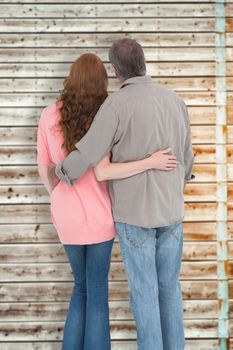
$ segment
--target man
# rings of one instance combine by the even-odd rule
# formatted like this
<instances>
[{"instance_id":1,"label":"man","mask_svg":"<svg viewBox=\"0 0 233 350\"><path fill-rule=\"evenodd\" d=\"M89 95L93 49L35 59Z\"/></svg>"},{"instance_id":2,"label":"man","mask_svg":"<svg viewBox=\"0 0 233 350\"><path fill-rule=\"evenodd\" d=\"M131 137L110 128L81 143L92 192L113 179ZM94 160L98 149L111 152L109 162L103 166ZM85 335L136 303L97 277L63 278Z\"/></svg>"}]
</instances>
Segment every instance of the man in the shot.
<instances>
[{"instance_id":1,"label":"man","mask_svg":"<svg viewBox=\"0 0 233 350\"><path fill-rule=\"evenodd\" d=\"M67 158L56 167L56 174L62 180L70 184L84 174L88 168L93 167L111 150L112 162L124 162L141 159L157 150L171 147L173 154L177 157L178 166L170 172L151 170L142 173L125 179L110 181L109 185L114 219L119 238L122 254L131 291L131 306L137 328L137 341L139 350L182 350L184 346L183 314L181 290L179 280L179 275L182 256L182 242L183 238L182 223L184 212L183 190L185 182L192 178L193 154L190 136L190 125L186 107L182 99L173 92L154 83L150 77L146 75L145 59L142 48L136 41L129 39L121 39L113 44L109 53L109 57L117 76L122 83L121 89L108 97L99 110L90 129L80 142L76 144L77 150L73 151Z\"/></svg>"}]
</instances>

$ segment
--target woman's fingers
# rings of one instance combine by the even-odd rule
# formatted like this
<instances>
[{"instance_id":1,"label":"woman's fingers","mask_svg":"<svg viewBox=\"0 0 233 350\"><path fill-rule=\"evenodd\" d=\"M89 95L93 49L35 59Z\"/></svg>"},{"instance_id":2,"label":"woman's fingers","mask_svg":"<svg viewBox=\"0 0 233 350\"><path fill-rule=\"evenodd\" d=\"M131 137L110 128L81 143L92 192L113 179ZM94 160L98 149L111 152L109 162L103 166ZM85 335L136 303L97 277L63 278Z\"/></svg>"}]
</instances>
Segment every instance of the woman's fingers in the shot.
<instances>
[{"instance_id":1,"label":"woman's fingers","mask_svg":"<svg viewBox=\"0 0 233 350\"><path fill-rule=\"evenodd\" d=\"M171 151L171 148L169 147L165 149L160 151L162 153L167 153Z\"/></svg>"}]
</instances>

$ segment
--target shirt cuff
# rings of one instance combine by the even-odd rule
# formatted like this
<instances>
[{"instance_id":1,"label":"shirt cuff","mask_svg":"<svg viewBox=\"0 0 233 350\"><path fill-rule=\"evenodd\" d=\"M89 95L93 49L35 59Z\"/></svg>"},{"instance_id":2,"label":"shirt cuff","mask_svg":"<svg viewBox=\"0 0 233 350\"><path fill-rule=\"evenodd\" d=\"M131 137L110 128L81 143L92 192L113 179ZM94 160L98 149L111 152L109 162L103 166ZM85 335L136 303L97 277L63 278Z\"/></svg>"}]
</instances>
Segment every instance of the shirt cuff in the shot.
<instances>
[{"instance_id":1,"label":"shirt cuff","mask_svg":"<svg viewBox=\"0 0 233 350\"><path fill-rule=\"evenodd\" d=\"M189 181L195 178L195 175L193 174L191 174L191 176L187 178L184 179L187 181Z\"/></svg>"},{"instance_id":2,"label":"shirt cuff","mask_svg":"<svg viewBox=\"0 0 233 350\"><path fill-rule=\"evenodd\" d=\"M63 181L68 184L73 185L73 181L69 178L63 167L63 161L59 162L61 163L58 163L55 169L55 172L58 177Z\"/></svg>"}]
</instances>

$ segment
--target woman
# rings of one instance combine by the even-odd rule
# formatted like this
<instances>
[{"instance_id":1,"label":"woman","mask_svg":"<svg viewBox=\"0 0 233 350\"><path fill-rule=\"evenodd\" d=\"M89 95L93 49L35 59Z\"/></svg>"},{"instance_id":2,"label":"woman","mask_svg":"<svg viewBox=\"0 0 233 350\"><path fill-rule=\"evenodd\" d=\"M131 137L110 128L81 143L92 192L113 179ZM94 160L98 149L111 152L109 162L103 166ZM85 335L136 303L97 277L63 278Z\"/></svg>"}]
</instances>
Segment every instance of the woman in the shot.
<instances>
[{"instance_id":1,"label":"woman","mask_svg":"<svg viewBox=\"0 0 233 350\"><path fill-rule=\"evenodd\" d=\"M108 296L108 276L111 254L115 232L111 210L111 206L106 179L118 179L134 175L149 169L172 170L176 165L176 158L167 154L170 150L159 151L146 159L122 164L111 163L107 154L95 169L89 169L72 187L62 182L55 183L54 178L50 176L50 164L56 164L74 149L76 144L85 134L89 128L99 108L106 98L108 82L107 74L103 64L99 58L92 54L84 54L72 64L70 72L64 83L64 88L57 102L44 109L40 118L37 139L37 160L39 172L43 182L50 195L51 203L51 215L52 221L57 230L60 240L64 247L74 275L74 286L65 323L62 350L110 350L110 342Z\"/></svg>"}]
</instances>

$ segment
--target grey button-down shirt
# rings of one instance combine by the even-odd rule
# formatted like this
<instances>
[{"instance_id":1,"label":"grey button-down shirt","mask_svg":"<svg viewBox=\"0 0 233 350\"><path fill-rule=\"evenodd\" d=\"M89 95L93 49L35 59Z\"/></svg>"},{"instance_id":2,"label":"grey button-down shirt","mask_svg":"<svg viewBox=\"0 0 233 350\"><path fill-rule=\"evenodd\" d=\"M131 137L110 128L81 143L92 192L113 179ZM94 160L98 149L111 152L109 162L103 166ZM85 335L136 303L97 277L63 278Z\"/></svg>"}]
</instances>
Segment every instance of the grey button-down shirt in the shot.
<instances>
[{"instance_id":1,"label":"grey button-down shirt","mask_svg":"<svg viewBox=\"0 0 233 350\"><path fill-rule=\"evenodd\" d=\"M101 159L110 151L112 152L112 162L125 162L142 159L159 150L171 147L172 152L177 158L179 163L175 170L166 172L152 169L125 179L109 181L109 186L114 220L143 227L157 227L166 226L181 221L184 215L184 208L183 191L185 182L193 178L192 169L194 156L190 136L190 124L186 106L182 99L172 91L154 83L150 76L138 76L126 80L122 85L120 90L110 95L105 101L99 110L87 134L75 145L77 149L69 154L67 158L56 166L56 174L62 180L70 184L84 174L88 168L96 166Z\"/></svg>"}]
</instances>

